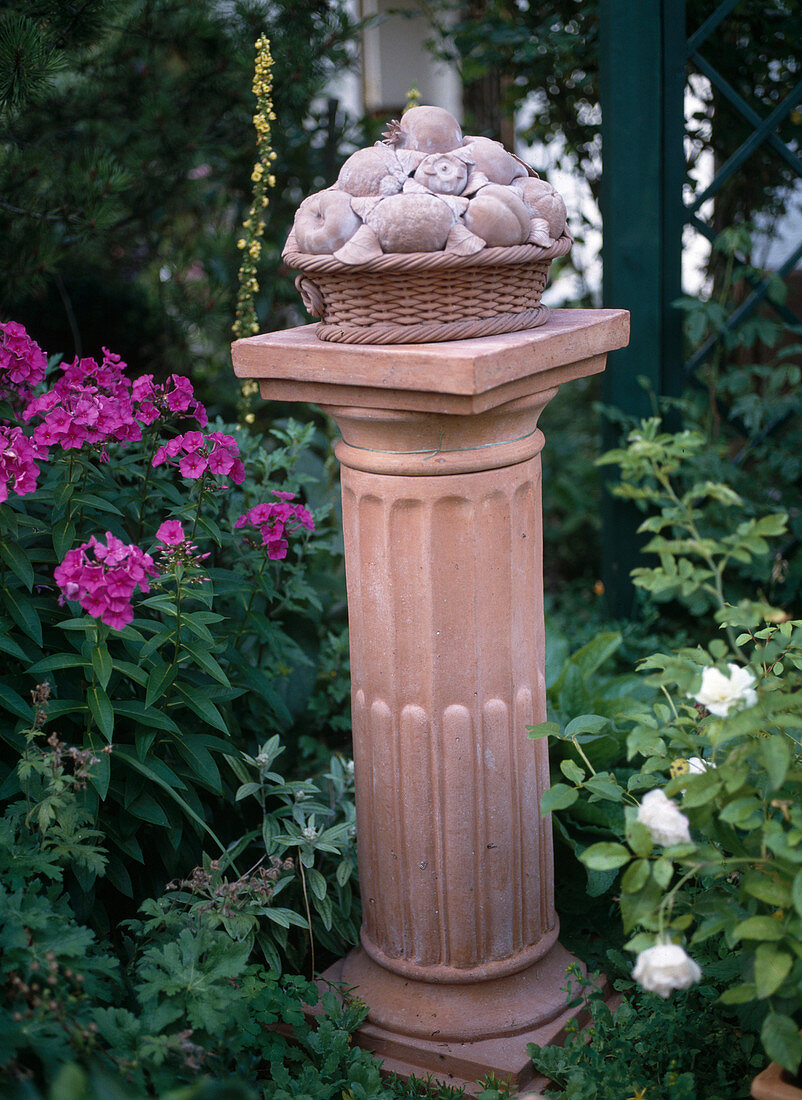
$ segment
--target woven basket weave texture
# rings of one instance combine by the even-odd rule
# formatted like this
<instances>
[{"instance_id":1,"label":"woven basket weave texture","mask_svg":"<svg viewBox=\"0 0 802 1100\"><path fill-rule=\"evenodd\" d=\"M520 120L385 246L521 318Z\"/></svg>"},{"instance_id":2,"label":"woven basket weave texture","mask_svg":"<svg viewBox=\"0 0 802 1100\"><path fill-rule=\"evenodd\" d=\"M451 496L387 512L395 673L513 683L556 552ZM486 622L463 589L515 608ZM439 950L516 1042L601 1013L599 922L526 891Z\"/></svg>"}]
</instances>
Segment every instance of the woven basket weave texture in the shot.
<instances>
[{"instance_id":1,"label":"woven basket weave texture","mask_svg":"<svg viewBox=\"0 0 802 1100\"><path fill-rule=\"evenodd\" d=\"M297 253L291 236L284 253L285 261L302 272L295 282L310 313L322 320L315 333L323 340L351 343L412 343L463 339L536 327L546 322L549 310L540 304L552 258L568 253L572 242L568 233L548 249L532 245L487 249L470 256L449 256L442 253L427 254L387 255L359 266L349 266L326 257Z\"/></svg>"}]
</instances>

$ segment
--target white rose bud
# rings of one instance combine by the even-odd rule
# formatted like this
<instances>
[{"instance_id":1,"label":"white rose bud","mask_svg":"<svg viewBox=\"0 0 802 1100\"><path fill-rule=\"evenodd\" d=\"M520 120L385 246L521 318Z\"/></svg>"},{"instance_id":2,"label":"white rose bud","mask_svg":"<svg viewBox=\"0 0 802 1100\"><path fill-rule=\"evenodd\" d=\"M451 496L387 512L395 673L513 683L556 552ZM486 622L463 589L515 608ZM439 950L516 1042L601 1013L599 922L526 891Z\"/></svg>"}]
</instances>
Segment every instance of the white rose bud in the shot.
<instances>
[{"instance_id":1,"label":"white rose bud","mask_svg":"<svg viewBox=\"0 0 802 1100\"><path fill-rule=\"evenodd\" d=\"M700 967L686 952L682 946L674 944L658 944L639 953L633 971L633 978L646 990L666 999L674 989L685 989L700 980L702 972Z\"/></svg>"},{"instance_id":2,"label":"white rose bud","mask_svg":"<svg viewBox=\"0 0 802 1100\"><path fill-rule=\"evenodd\" d=\"M637 820L647 827L654 843L664 846L690 842L689 823L687 817L680 811L673 801L666 796L662 789L658 788L645 794L638 810Z\"/></svg>"},{"instance_id":3,"label":"white rose bud","mask_svg":"<svg viewBox=\"0 0 802 1100\"><path fill-rule=\"evenodd\" d=\"M696 755L687 759L689 774L705 774L709 769L713 769L717 766L710 761L706 761Z\"/></svg>"},{"instance_id":4,"label":"white rose bud","mask_svg":"<svg viewBox=\"0 0 802 1100\"><path fill-rule=\"evenodd\" d=\"M694 695L689 697L707 708L710 713L720 717L725 717L732 711L750 707L757 703L757 694L754 688L755 678L749 671L733 663L728 663L730 676L726 675L714 667L708 667L703 670L700 690Z\"/></svg>"}]
</instances>

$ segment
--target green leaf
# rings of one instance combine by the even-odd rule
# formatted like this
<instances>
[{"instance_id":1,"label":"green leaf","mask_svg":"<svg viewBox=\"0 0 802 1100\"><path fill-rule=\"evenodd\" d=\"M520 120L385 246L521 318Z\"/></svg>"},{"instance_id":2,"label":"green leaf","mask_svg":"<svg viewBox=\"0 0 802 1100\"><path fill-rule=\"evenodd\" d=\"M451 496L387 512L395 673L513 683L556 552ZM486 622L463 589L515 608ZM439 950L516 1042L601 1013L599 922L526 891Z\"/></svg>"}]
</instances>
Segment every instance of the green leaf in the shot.
<instances>
[{"instance_id":1,"label":"green leaf","mask_svg":"<svg viewBox=\"0 0 802 1100\"><path fill-rule=\"evenodd\" d=\"M641 822L633 821L627 821L626 830L626 839L636 856L643 858L647 858L653 852L653 842L648 827Z\"/></svg>"},{"instance_id":2,"label":"green leaf","mask_svg":"<svg viewBox=\"0 0 802 1100\"><path fill-rule=\"evenodd\" d=\"M105 691L112 672L112 659L107 646L105 642L92 648L92 665L101 687Z\"/></svg>"},{"instance_id":3,"label":"green leaf","mask_svg":"<svg viewBox=\"0 0 802 1100\"><path fill-rule=\"evenodd\" d=\"M228 734L228 727L219 711L213 702L197 689L191 692L187 691L183 686L177 683L176 688L177 692L187 707L212 726L225 734Z\"/></svg>"},{"instance_id":4,"label":"green leaf","mask_svg":"<svg viewBox=\"0 0 802 1100\"><path fill-rule=\"evenodd\" d=\"M9 654L27 663L29 657L19 644L6 633L9 625L6 621L0 619L0 650Z\"/></svg>"},{"instance_id":5,"label":"green leaf","mask_svg":"<svg viewBox=\"0 0 802 1100\"><path fill-rule=\"evenodd\" d=\"M755 871L749 871L743 875L740 883L741 889L751 896L759 899L767 904L781 908L787 907L791 901L791 893L786 884L765 874ZM796 877L801 879L802 873ZM802 899L802 892L799 897Z\"/></svg>"},{"instance_id":6,"label":"green leaf","mask_svg":"<svg viewBox=\"0 0 802 1100\"><path fill-rule=\"evenodd\" d=\"M20 592L6 588L4 600L6 610L22 631L41 647L43 641L41 624L35 608L30 600Z\"/></svg>"},{"instance_id":7,"label":"green leaf","mask_svg":"<svg viewBox=\"0 0 802 1100\"><path fill-rule=\"evenodd\" d=\"M755 954L754 981L758 999L763 999L772 995L778 990L789 973L793 963L792 955L778 950L773 944L760 944L757 948Z\"/></svg>"},{"instance_id":8,"label":"green leaf","mask_svg":"<svg viewBox=\"0 0 802 1100\"><path fill-rule=\"evenodd\" d=\"M177 803L187 817L209 835L216 843L221 851L225 851L225 847L214 832L208 825L189 805L177 792L174 788L149 766L139 760L128 746L116 746L115 751L115 756L125 761L129 766L166 791L171 798Z\"/></svg>"},{"instance_id":9,"label":"green leaf","mask_svg":"<svg viewBox=\"0 0 802 1100\"><path fill-rule=\"evenodd\" d=\"M170 685L174 681L178 671L177 666L161 662L153 668L148 677L145 702L146 707L150 707L162 697Z\"/></svg>"},{"instance_id":10,"label":"green leaf","mask_svg":"<svg viewBox=\"0 0 802 1100\"><path fill-rule=\"evenodd\" d=\"M168 642L172 639L175 633L175 628L166 628L153 635L141 648L139 654L140 661L144 661Z\"/></svg>"},{"instance_id":11,"label":"green leaf","mask_svg":"<svg viewBox=\"0 0 802 1100\"><path fill-rule=\"evenodd\" d=\"M0 555L15 575L30 592L33 586L34 578L34 573L32 565L25 553L17 543L2 540L0 544Z\"/></svg>"},{"instance_id":12,"label":"green leaf","mask_svg":"<svg viewBox=\"0 0 802 1100\"><path fill-rule=\"evenodd\" d=\"M736 942L742 939L768 941L776 941L782 939L785 934L783 924L779 921L767 916L753 916L738 923L733 931L733 941Z\"/></svg>"},{"instance_id":13,"label":"green leaf","mask_svg":"<svg viewBox=\"0 0 802 1100\"><path fill-rule=\"evenodd\" d=\"M100 799L104 801L107 795L110 782L111 772L111 761L110 754L105 752L97 753L98 763L92 766L89 772L89 780L97 792Z\"/></svg>"},{"instance_id":14,"label":"green leaf","mask_svg":"<svg viewBox=\"0 0 802 1100\"><path fill-rule=\"evenodd\" d=\"M101 497L96 494L88 492L73 496L73 502L84 505L119 516L124 515L117 507L107 500Z\"/></svg>"},{"instance_id":15,"label":"green leaf","mask_svg":"<svg viewBox=\"0 0 802 1100\"><path fill-rule=\"evenodd\" d=\"M91 684L87 691L87 701L90 712L104 737L110 742L112 738L114 726L114 711L105 690L99 684Z\"/></svg>"},{"instance_id":16,"label":"green leaf","mask_svg":"<svg viewBox=\"0 0 802 1100\"><path fill-rule=\"evenodd\" d=\"M802 1041L797 1023L789 1017L781 1013L770 1012L764 1021L761 1031L761 1040L768 1056L775 1062L792 1073L796 1073L802 1059Z\"/></svg>"},{"instance_id":17,"label":"green leaf","mask_svg":"<svg viewBox=\"0 0 802 1100\"><path fill-rule=\"evenodd\" d=\"M27 701L12 688L0 680L0 706L7 711L28 722L32 721L34 716L31 703Z\"/></svg>"},{"instance_id":18,"label":"green leaf","mask_svg":"<svg viewBox=\"0 0 802 1100\"><path fill-rule=\"evenodd\" d=\"M672 861L666 858L660 858L653 863L652 872L655 880L662 890L666 889L673 875L674 869Z\"/></svg>"},{"instance_id":19,"label":"green leaf","mask_svg":"<svg viewBox=\"0 0 802 1100\"><path fill-rule=\"evenodd\" d=\"M164 828L169 828L171 823L162 805L151 795L143 791L126 807L126 812L151 824Z\"/></svg>"},{"instance_id":20,"label":"green leaf","mask_svg":"<svg viewBox=\"0 0 802 1100\"><path fill-rule=\"evenodd\" d=\"M560 769L564 776L571 782L575 784L580 784L584 781L585 775L585 771L572 760L563 760L560 764Z\"/></svg>"},{"instance_id":21,"label":"green leaf","mask_svg":"<svg viewBox=\"0 0 802 1100\"><path fill-rule=\"evenodd\" d=\"M541 816L545 816L549 813L558 810L564 809L572 805L578 799L578 790L559 783L554 785L541 796Z\"/></svg>"},{"instance_id":22,"label":"green leaf","mask_svg":"<svg viewBox=\"0 0 802 1100\"><path fill-rule=\"evenodd\" d=\"M616 781L598 775L590 778L585 782L585 789L597 798L609 801L618 802L622 802L624 797L623 791Z\"/></svg>"},{"instance_id":23,"label":"green leaf","mask_svg":"<svg viewBox=\"0 0 802 1100\"><path fill-rule=\"evenodd\" d=\"M725 990L719 999L722 1003L731 1005L747 1003L755 999L756 995L756 989L754 983L743 983Z\"/></svg>"},{"instance_id":24,"label":"green leaf","mask_svg":"<svg viewBox=\"0 0 802 1100\"><path fill-rule=\"evenodd\" d=\"M115 701L115 711L118 717L122 716L142 724L176 734L181 735L181 729L170 716L154 708L148 708L141 700L127 700L125 701Z\"/></svg>"},{"instance_id":25,"label":"green leaf","mask_svg":"<svg viewBox=\"0 0 802 1100\"><path fill-rule=\"evenodd\" d=\"M52 530L52 541L55 553L59 561L63 560L67 552L72 546L75 540L75 525L66 518L63 518L55 523Z\"/></svg>"},{"instance_id":26,"label":"green leaf","mask_svg":"<svg viewBox=\"0 0 802 1100\"><path fill-rule=\"evenodd\" d=\"M586 714L577 717L570 721L565 729L565 736L574 736L583 733L598 733L610 724L610 719L594 714Z\"/></svg>"},{"instance_id":27,"label":"green leaf","mask_svg":"<svg viewBox=\"0 0 802 1100\"><path fill-rule=\"evenodd\" d=\"M527 734L530 739L537 739L549 736L556 737L560 735L560 727L557 723L551 722L543 722L538 725L527 728Z\"/></svg>"},{"instance_id":28,"label":"green leaf","mask_svg":"<svg viewBox=\"0 0 802 1100\"><path fill-rule=\"evenodd\" d=\"M50 671L66 668L81 667L87 668L91 665L87 659L77 654L61 653L42 660L29 667L27 671L28 675L37 676Z\"/></svg>"},{"instance_id":29,"label":"green leaf","mask_svg":"<svg viewBox=\"0 0 802 1100\"><path fill-rule=\"evenodd\" d=\"M191 655L196 664L210 675L214 679L225 687L230 687L230 681L217 661L211 654L207 653L200 647L188 644L185 640L182 640L181 645L184 650Z\"/></svg>"},{"instance_id":30,"label":"green leaf","mask_svg":"<svg viewBox=\"0 0 802 1100\"><path fill-rule=\"evenodd\" d=\"M609 870L623 866L630 861L632 857L630 851L621 844L610 842L601 842L593 845L583 851L579 858L587 866L595 870L604 871Z\"/></svg>"},{"instance_id":31,"label":"green leaf","mask_svg":"<svg viewBox=\"0 0 802 1100\"><path fill-rule=\"evenodd\" d=\"M197 778L217 793L222 793L222 786L219 771L213 758L206 747L202 744L198 744L195 737L189 735L178 739L177 744L177 749Z\"/></svg>"},{"instance_id":32,"label":"green leaf","mask_svg":"<svg viewBox=\"0 0 802 1100\"><path fill-rule=\"evenodd\" d=\"M314 897L321 900L327 895L327 885L325 877L318 871L312 867L307 873L307 878L310 890Z\"/></svg>"},{"instance_id":33,"label":"green leaf","mask_svg":"<svg viewBox=\"0 0 802 1100\"><path fill-rule=\"evenodd\" d=\"M791 761L791 752L787 739L781 735L776 734L771 737L760 742L759 751L770 780L772 790L777 790L784 783Z\"/></svg>"},{"instance_id":34,"label":"green leaf","mask_svg":"<svg viewBox=\"0 0 802 1100\"><path fill-rule=\"evenodd\" d=\"M649 878L650 872L649 862L645 859L637 859L630 864L623 876L621 886L623 893L632 894L638 893L645 885Z\"/></svg>"}]
</instances>

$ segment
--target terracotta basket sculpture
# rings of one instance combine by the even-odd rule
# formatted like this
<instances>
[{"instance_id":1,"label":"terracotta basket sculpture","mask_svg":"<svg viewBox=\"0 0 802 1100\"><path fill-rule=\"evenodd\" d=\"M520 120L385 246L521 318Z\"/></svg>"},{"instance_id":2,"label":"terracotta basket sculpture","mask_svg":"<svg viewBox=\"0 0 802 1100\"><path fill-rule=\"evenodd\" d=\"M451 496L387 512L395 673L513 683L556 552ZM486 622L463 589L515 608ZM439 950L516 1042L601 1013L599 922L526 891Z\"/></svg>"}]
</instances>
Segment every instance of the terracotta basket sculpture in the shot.
<instances>
[{"instance_id":1,"label":"terracotta basket sculpture","mask_svg":"<svg viewBox=\"0 0 802 1100\"><path fill-rule=\"evenodd\" d=\"M553 187L497 142L481 137L463 137L456 119L439 107L414 107L390 126L383 141L353 154L342 167L335 185L306 199L299 208L282 256L288 264L302 272L295 281L308 312L322 320L315 333L324 341L367 344L422 343L493 335L538 327L547 321L549 310L540 303L551 261L568 253L573 242L565 222L565 205Z\"/></svg>"}]
</instances>

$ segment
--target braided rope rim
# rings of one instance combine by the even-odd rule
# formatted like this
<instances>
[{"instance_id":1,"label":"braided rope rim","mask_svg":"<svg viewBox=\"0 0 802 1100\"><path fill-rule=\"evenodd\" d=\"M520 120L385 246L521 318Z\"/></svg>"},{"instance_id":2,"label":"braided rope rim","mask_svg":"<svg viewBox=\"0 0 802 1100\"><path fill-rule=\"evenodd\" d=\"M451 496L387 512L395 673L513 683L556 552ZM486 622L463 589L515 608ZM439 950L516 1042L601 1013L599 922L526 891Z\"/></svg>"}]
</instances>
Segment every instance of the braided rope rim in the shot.
<instances>
[{"instance_id":1,"label":"braided rope rim","mask_svg":"<svg viewBox=\"0 0 802 1100\"><path fill-rule=\"evenodd\" d=\"M327 255L315 255L298 252L294 232L290 231L282 256L287 265L307 273L331 273L399 271L422 271L445 268L480 267L540 260L550 260L566 255L570 250L574 240L567 232L552 245L547 248L532 244L507 247L486 248L467 257L443 252L396 253L384 255L363 264L345 264Z\"/></svg>"},{"instance_id":2,"label":"braided rope rim","mask_svg":"<svg viewBox=\"0 0 802 1100\"><path fill-rule=\"evenodd\" d=\"M496 335L539 327L547 322L550 310L542 306L516 314L502 314L495 317L409 325L390 323L380 323L364 326L347 323L339 324L318 323L315 327L315 337L324 341L355 344L382 344L423 343L449 341Z\"/></svg>"}]
</instances>

